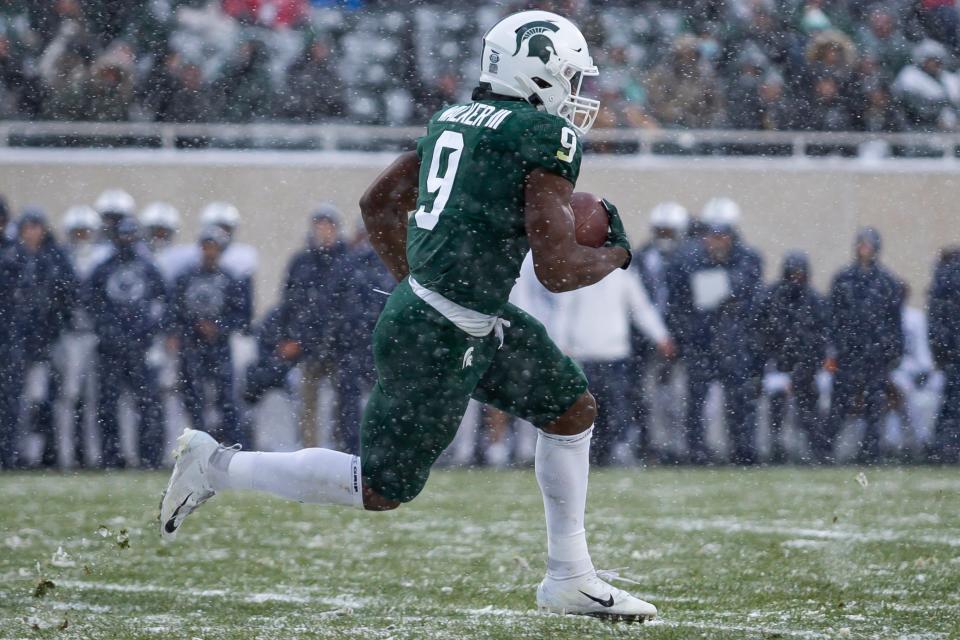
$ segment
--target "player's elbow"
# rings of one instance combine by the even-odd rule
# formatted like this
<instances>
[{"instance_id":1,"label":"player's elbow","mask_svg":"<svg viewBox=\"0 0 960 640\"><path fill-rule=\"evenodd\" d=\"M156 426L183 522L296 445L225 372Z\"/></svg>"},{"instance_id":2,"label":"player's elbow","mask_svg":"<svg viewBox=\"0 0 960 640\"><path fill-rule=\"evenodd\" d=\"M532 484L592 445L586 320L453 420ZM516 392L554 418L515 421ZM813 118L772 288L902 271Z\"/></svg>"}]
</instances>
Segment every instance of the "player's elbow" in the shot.
<instances>
[{"instance_id":1,"label":"player's elbow","mask_svg":"<svg viewBox=\"0 0 960 640\"><path fill-rule=\"evenodd\" d=\"M562 276L561 274L554 273L542 274L538 273L538 278L542 285L551 293L561 293L573 290L575 287L570 279Z\"/></svg>"},{"instance_id":2,"label":"player's elbow","mask_svg":"<svg viewBox=\"0 0 960 640\"><path fill-rule=\"evenodd\" d=\"M570 278L565 277L561 264L549 257L545 256L538 257L534 254L534 271L539 281L546 289L552 293L559 293L572 290Z\"/></svg>"}]
</instances>

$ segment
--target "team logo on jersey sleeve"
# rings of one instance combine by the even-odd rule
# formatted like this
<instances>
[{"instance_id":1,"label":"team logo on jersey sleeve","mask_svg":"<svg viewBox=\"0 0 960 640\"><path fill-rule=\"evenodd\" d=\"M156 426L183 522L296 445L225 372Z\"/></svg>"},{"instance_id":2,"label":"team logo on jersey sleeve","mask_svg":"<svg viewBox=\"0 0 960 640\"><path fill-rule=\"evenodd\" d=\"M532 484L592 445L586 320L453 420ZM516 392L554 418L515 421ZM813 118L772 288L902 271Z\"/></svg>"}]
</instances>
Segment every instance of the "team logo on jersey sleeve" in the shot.
<instances>
[{"instance_id":1,"label":"team logo on jersey sleeve","mask_svg":"<svg viewBox=\"0 0 960 640\"><path fill-rule=\"evenodd\" d=\"M556 54L553 43L546 34L559 31L559 27L551 21L534 21L523 25L516 29L516 49L512 55L516 56L519 52L523 42L529 40L528 47L528 57L539 57L544 64L549 62L551 53Z\"/></svg>"}]
</instances>

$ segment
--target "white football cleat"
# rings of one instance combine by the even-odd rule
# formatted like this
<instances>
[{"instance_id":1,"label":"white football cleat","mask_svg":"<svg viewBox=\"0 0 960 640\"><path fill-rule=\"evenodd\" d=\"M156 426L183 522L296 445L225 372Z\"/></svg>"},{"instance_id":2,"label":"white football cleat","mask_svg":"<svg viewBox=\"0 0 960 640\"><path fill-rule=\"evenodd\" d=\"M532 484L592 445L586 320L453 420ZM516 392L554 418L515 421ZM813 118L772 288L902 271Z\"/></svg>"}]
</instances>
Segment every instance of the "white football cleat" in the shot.
<instances>
[{"instance_id":1,"label":"white football cleat","mask_svg":"<svg viewBox=\"0 0 960 640\"><path fill-rule=\"evenodd\" d=\"M633 596L601 579L596 571L583 577L562 580L554 579L548 575L540 584L537 591L537 600L538 610L542 612L561 614L586 615L615 621L642 622L656 618L657 610L654 605Z\"/></svg>"},{"instance_id":2,"label":"white football cleat","mask_svg":"<svg viewBox=\"0 0 960 640\"><path fill-rule=\"evenodd\" d=\"M201 431L185 428L177 440L177 445L174 451L175 463L170 480L163 494L160 507L160 533L165 540L173 540L185 518L215 494L209 482L208 474L210 457L221 446L210 435Z\"/></svg>"}]
</instances>

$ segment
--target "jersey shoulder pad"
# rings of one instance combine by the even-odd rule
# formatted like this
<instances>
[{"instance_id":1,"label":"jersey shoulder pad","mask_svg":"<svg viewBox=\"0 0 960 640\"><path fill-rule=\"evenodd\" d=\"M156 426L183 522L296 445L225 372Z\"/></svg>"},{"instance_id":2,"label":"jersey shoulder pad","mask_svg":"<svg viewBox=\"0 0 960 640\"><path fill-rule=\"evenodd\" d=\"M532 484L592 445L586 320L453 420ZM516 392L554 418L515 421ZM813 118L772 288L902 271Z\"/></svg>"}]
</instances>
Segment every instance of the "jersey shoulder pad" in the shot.
<instances>
[{"instance_id":1,"label":"jersey shoulder pad","mask_svg":"<svg viewBox=\"0 0 960 640\"><path fill-rule=\"evenodd\" d=\"M518 133L520 144L519 153L531 170L540 168L560 176L575 184L579 174L582 153L579 135L563 118L543 112L531 112L514 124L524 124Z\"/></svg>"}]
</instances>

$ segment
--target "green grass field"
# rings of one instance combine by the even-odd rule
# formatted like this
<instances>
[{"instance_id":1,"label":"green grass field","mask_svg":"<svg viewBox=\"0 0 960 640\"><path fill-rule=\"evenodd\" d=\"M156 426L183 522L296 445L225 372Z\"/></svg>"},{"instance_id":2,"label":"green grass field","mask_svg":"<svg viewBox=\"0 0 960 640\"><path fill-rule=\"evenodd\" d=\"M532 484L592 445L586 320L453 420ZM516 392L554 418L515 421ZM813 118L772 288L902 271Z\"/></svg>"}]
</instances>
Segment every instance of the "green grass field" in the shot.
<instances>
[{"instance_id":1,"label":"green grass field","mask_svg":"<svg viewBox=\"0 0 960 640\"><path fill-rule=\"evenodd\" d=\"M532 471L436 471L422 497L395 513L377 514L293 504L251 494L219 496L188 520L176 544L162 544L155 528L156 507L166 474L139 473L52 475L0 474L0 638L223 638L437 638L474 639L555 638L960 638L960 469L868 469L843 468L826 470L608 470L592 474L587 529L595 563L640 581L634 592L660 606L661 618L643 626L537 614L533 595L543 572L545 548L542 506Z\"/></svg>"}]
</instances>

